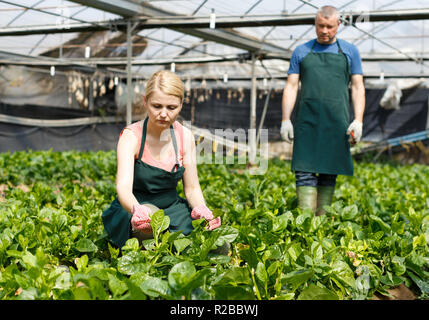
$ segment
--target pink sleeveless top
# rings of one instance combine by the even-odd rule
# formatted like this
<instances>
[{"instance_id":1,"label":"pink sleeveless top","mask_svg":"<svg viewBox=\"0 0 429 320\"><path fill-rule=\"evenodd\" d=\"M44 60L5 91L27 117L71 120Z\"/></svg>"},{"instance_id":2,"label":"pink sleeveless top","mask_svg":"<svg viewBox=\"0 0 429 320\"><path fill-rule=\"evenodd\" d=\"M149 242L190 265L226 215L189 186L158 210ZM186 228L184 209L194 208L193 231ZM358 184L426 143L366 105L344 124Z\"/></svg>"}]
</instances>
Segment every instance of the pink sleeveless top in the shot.
<instances>
[{"instance_id":1,"label":"pink sleeveless top","mask_svg":"<svg viewBox=\"0 0 429 320\"><path fill-rule=\"evenodd\" d=\"M173 148L169 158L165 160L158 160L153 157L146 141L144 148L143 153L141 160L142 161L150 165L163 169L167 171L171 171L176 162L176 156ZM183 163L183 126L179 122L175 121L173 124L174 131L177 143L178 150L179 156L179 162L182 167ZM120 132L121 136L124 129L128 129L132 131L138 140L138 145L141 146L143 124L143 120L135 122L127 126Z\"/></svg>"}]
</instances>

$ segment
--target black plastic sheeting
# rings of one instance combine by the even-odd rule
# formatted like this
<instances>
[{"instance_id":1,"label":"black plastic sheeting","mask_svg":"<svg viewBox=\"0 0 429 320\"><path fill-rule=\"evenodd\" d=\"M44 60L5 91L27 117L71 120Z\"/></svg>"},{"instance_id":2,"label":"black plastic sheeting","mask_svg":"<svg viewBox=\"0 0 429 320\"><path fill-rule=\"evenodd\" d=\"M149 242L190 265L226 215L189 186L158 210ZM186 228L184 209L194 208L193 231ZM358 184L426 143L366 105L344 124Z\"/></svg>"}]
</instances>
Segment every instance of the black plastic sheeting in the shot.
<instances>
[{"instance_id":1,"label":"black plastic sheeting","mask_svg":"<svg viewBox=\"0 0 429 320\"><path fill-rule=\"evenodd\" d=\"M120 132L126 123L110 124L103 124L80 126L57 128L42 128L0 123L0 152L11 152L25 150L42 150L65 151L69 150L84 151L88 151L109 150L116 149L116 147Z\"/></svg>"},{"instance_id":2,"label":"black plastic sheeting","mask_svg":"<svg viewBox=\"0 0 429 320\"><path fill-rule=\"evenodd\" d=\"M216 129L231 129L234 131L238 129L243 129L247 131L250 127L250 89L243 89L241 93L234 89L229 90L223 89L217 90L213 89L211 94L207 100L198 102L198 98L205 97L205 89L201 89L196 92L189 104L184 104L181 114L182 117L187 120L197 127L207 129L212 132ZM283 90L273 91L271 93L263 128L268 130L269 141L280 140L280 127L282 114L281 105ZM256 102L256 128L259 128L259 123L263 112L267 91L258 91Z\"/></svg>"},{"instance_id":3,"label":"black plastic sheeting","mask_svg":"<svg viewBox=\"0 0 429 320\"><path fill-rule=\"evenodd\" d=\"M426 130L428 115L428 100L429 89L418 88L414 89L402 90L401 108L397 110L386 110L380 107L379 103L385 91L384 89L366 89L366 104L364 116L363 135L363 140L375 142L408 134ZM192 124L198 127L210 129L223 128L230 128L234 130L241 128L247 130L250 126L250 90L243 90L243 100L238 102L239 96L235 98L228 98L227 90L221 90L218 95L214 89L209 100L202 102L195 101L183 106L181 114L187 120L193 120ZM282 90L272 91L263 127L269 131L269 141L280 141L281 112ZM258 92L256 109L257 119L256 126L258 129L265 102L266 94ZM354 111L351 105L350 110L350 121L354 120ZM297 107L295 106L292 116L292 122L294 123ZM204 95L203 90L199 90L199 96Z\"/></svg>"},{"instance_id":4,"label":"black plastic sheeting","mask_svg":"<svg viewBox=\"0 0 429 320\"><path fill-rule=\"evenodd\" d=\"M385 91L384 89L371 90L367 90L366 97L366 107L364 115L363 139L367 141L376 142L387 139L394 138L426 130L428 126L428 99L429 89L417 88L412 89L402 90L402 94L399 110L387 110L380 107L379 103Z\"/></svg>"},{"instance_id":5,"label":"black plastic sheeting","mask_svg":"<svg viewBox=\"0 0 429 320\"><path fill-rule=\"evenodd\" d=\"M10 152L29 149L62 151L67 150L92 151L116 149L117 142L120 132L125 125L125 121L119 119L117 123L102 124L56 128L43 128L18 125L0 122L0 152ZM364 118L363 140L375 142L408 134L426 130L428 115L428 100L429 89L418 88L403 91L400 110L386 110L380 107L379 103L384 93L385 89L366 89L366 106ZM204 89L195 89L184 104L181 114L181 118L186 121L190 121L196 127L209 129L212 133L216 129L229 129L236 130L241 128L247 131L250 126L250 90L244 89L238 93L236 89L214 89L209 92ZM0 113L10 115L35 119L67 119L92 116L91 112L83 110L26 105L18 106L0 104ZM268 130L269 141L280 141L280 135L282 90L272 90L263 127ZM257 98L256 119L256 127L258 127L264 107L267 91L258 91ZM353 119L353 111L351 107L350 112ZM112 114L108 111L106 115Z\"/></svg>"},{"instance_id":6,"label":"black plastic sheeting","mask_svg":"<svg viewBox=\"0 0 429 320\"><path fill-rule=\"evenodd\" d=\"M44 119L48 120L63 119L71 119L75 118L88 117L93 115L92 113L86 110L74 109L63 108L55 107L46 107L35 105L12 105L0 103L0 114L33 119Z\"/></svg>"},{"instance_id":7,"label":"black plastic sheeting","mask_svg":"<svg viewBox=\"0 0 429 320\"><path fill-rule=\"evenodd\" d=\"M116 148L117 142L121 131L125 125L125 121L118 117L118 123L107 123L92 125L88 125L64 127L41 127L27 126L0 122L0 152L11 152L25 150L43 150L64 151L68 150L85 151L111 150ZM13 106L4 104L0 104L0 111L2 114L33 119L45 119L49 120L62 119L70 119L94 116L91 112L84 110L49 107L44 107L33 105Z\"/></svg>"}]
</instances>

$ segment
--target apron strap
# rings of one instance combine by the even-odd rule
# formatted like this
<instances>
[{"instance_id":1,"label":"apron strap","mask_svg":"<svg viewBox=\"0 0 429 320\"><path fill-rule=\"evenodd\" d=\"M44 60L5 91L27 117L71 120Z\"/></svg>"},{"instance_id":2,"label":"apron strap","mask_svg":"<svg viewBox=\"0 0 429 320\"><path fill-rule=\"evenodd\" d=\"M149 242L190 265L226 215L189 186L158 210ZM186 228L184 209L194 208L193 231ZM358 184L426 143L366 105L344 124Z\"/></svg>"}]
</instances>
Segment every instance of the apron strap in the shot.
<instances>
[{"instance_id":1,"label":"apron strap","mask_svg":"<svg viewBox=\"0 0 429 320\"><path fill-rule=\"evenodd\" d=\"M175 171L176 167L178 168L180 165L179 160L179 156L178 152L177 143L174 131L173 125L171 125L170 128L170 132L175 152L176 159L176 163L175 164L171 171ZM147 127L148 117L146 117L143 124L142 135L142 139L139 154L138 159L141 159L143 154L144 147L146 138Z\"/></svg>"},{"instance_id":2,"label":"apron strap","mask_svg":"<svg viewBox=\"0 0 429 320\"><path fill-rule=\"evenodd\" d=\"M343 54L346 61L347 67L347 69L349 73L349 78L350 76L350 65L349 60L347 56L343 51L340 45L339 40L340 39L337 39L338 51L339 54Z\"/></svg>"},{"instance_id":3,"label":"apron strap","mask_svg":"<svg viewBox=\"0 0 429 320\"><path fill-rule=\"evenodd\" d=\"M312 54L317 41L317 39L315 39L311 48L311 52Z\"/></svg>"},{"instance_id":4,"label":"apron strap","mask_svg":"<svg viewBox=\"0 0 429 320\"><path fill-rule=\"evenodd\" d=\"M174 131L173 125L170 126L170 131L174 148L176 157L176 162L171 171L174 172L176 168L176 170L180 167L179 158L177 143Z\"/></svg>"},{"instance_id":5,"label":"apron strap","mask_svg":"<svg viewBox=\"0 0 429 320\"><path fill-rule=\"evenodd\" d=\"M343 53L343 52L339 43L339 39L337 38L336 42L338 47L338 53Z\"/></svg>"},{"instance_id":6,"label":"apron strap","mask_svg":"<svg viewBox=\"0 0 429 320\"><path fill-rule=\"evenodd\" d=\"M142 137L140 149L138 159L141 160L143 153L146 137L147 124L148 118L147 118L144 120L142 132Z\"/></svg>"}]
</instances>

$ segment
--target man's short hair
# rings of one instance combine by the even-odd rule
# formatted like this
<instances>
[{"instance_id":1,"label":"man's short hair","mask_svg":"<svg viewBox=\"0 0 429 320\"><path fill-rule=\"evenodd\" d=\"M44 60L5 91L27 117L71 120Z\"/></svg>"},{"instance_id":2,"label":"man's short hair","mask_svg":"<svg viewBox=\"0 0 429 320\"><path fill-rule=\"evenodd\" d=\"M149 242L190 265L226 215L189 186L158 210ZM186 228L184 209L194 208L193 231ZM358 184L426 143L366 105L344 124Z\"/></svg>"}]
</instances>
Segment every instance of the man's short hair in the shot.
<instances>
[{"instance_id":1,"label":"man's short hair","mask_svg":"<svg viewBox=\"0 0 429 320\"><path fill-rule=\"evenodd\" d=\"M328 5L327 5L320 7L317 12L316 17L316 19L318 15L320 15L325 18L330 18L335 15L339 20L340 16L338 9L336 7Z\"/></svg>"}]
</instances>

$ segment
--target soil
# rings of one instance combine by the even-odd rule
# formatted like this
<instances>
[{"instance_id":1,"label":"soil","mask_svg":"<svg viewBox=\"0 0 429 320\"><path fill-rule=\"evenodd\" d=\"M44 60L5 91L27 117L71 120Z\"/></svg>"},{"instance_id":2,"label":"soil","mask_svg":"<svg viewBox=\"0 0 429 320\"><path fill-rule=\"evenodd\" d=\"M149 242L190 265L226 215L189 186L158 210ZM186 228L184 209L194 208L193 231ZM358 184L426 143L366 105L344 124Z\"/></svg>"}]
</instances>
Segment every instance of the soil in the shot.
<instances>
[{"instance_id":1,"label":"soil","mask_svg":"<svg viewBox=\"0 0 429 320\"><path fill-rule=\"evenodd\" d=\"M394 288L387 290L389 294L391 297L387 296L377 293L373 296L372 300L415 300L416 298L415 294L408 288L404 285L402 284Z\"/></svg>"}]
</instances>

